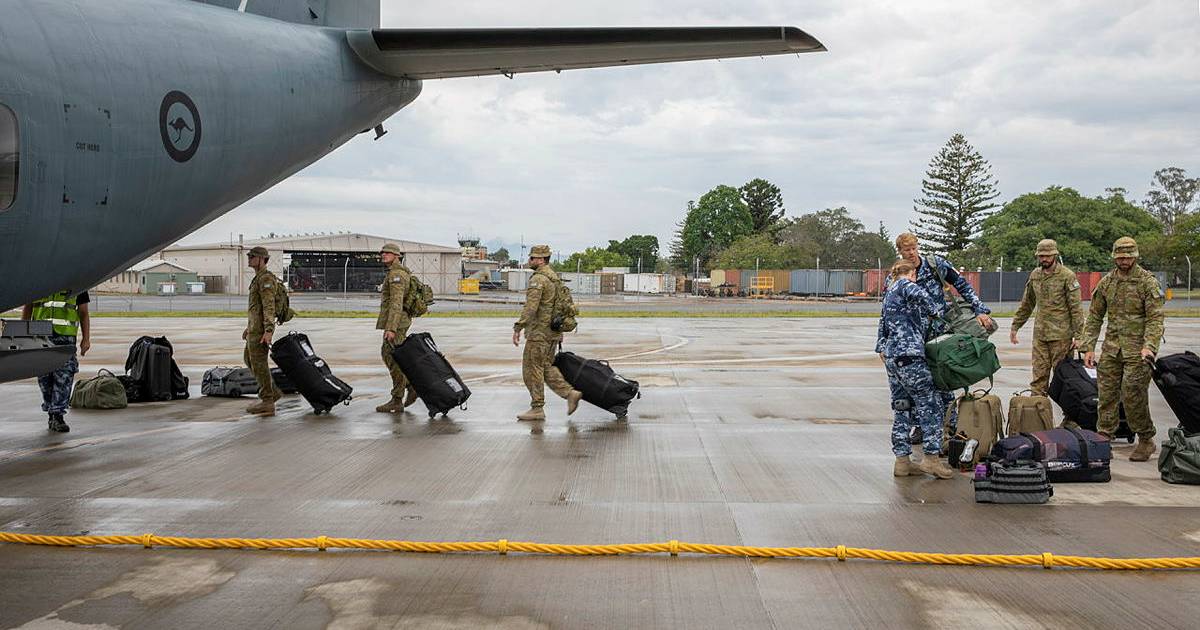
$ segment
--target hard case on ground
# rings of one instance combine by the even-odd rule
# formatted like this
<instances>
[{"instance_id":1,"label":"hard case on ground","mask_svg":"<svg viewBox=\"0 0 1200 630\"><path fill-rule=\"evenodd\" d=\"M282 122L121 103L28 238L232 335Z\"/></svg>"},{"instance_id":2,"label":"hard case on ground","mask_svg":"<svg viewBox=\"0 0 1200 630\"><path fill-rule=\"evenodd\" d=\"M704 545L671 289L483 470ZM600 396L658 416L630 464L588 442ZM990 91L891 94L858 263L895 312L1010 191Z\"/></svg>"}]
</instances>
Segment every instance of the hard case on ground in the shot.
<instances>
[{"instance_id":1,"label":"hard case on ground","mask_svg":"<svg viewBox=\"0 0 1200 630\"><path fill-rule=\"evenodd\" d=\"M258 393L258 385L253 373L248 367L233 368L229 367L215 367L204 372L201 388L201 395L219 397L239 397L245 395L254 395Z\"/></svg>"},{"instance_id":2,"label":"hard case on ground","mask_svg":"<svg viewBox=\"0 0 1200 630\"><path fill-rule=\"evenodd\" d=\"M344 402L348 404L353 391L350 386L333 375L327 363L316 354L307 336L297 332L293 332L273 342L270 352L271 357L295 385L298 391L313 408L316 414L328 413L334 406Z\"/></svg>"},{"instance_id":3,"label":"hard case on ground","mask_svg":"<svg viewBox=\"0 0 1200 630\"><path fill-rule=\"evenodd\" d=\"M1097 381L1087 369L1081 357L1069 356L1054 367L1049 388L1049 397L1063 409L1064 419L1074 421L1081 428L1090 431L1097 431L1099 402ZM1123 405L1119 408L1120 421L1114 438L1122 438L1132 443L1134 435L1125 421L1125 412Z\"/></svg>"},{"instance_id":4,"label":"hard case on ground","mask_svg":"<svg viewBox=\"0 0 1200 630\"><path fill-rule=\"evenodd\" d=\"M558 368L567 382L583 394L583 399L589 403L606 410L621 418L627 415L628 406L634 398L640 398L639 386L638 382L623 377L615 373L606 361L586 359L571 352L559 352L555 357L554 366Z\"/></svg>"},{"instance_id":5,"label":"hard case on ground","mask_svg":"<svg viewBox=\"0 0 1200 630\"><path fill-rule=\"evenodd\" d=\"M416 333L410 335L399 345L394 348L392 356L425 405L431 418L439 414L445 415L450 410L463 406L471 395L470 390L437 347L430 333Z\"/></svg>"},{"instance_id":6,"label":"hard case on ground","mask_svg":"<svg viewBox=\"0 0 1200 630\"><path fill-rule=\"evenodd\" d=\"M1052 483L1067 482L1110 482L1111 445L1108 439L1094 432L1083 429L1056 428L1050 430L1023 434L1001 440L992 448L991 455L994 460L1011 463L1023 460L1030 460L1042 463L1046 468L1048 478Z\"/></svg>"},{"instance_id":7,"label":"hard case on ground","mask_svg":"<svg viewBox=\"0 0 1200 630\"><path fill-rule=\"evenodd\" d=\"M1154 364L1153 375L1155 383L1179 421L1180 425L1188 435L1200 434L1200 357L1189 351L1182 353L1169 355L1158 359Z\"/></svg>"}]
</instances>

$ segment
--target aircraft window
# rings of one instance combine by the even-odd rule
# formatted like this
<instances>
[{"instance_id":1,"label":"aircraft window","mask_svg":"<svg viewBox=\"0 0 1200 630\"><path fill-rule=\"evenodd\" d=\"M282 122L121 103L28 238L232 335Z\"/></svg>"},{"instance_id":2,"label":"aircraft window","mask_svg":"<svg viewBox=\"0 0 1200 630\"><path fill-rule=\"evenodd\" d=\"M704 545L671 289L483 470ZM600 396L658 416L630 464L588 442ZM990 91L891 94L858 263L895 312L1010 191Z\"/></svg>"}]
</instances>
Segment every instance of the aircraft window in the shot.
<instances>
[{"instance_id":1,"label":"aircraft window","mask_svg":"<svg viewBox=\"0 0 1200 630\"><path fill-rule=\"evenodd\" d=\"M16 116L9 108L0 103L0 211L5 210L12 206L15 199L18 179L19 155L19 136Z\"/></svg>"}]
</instances>

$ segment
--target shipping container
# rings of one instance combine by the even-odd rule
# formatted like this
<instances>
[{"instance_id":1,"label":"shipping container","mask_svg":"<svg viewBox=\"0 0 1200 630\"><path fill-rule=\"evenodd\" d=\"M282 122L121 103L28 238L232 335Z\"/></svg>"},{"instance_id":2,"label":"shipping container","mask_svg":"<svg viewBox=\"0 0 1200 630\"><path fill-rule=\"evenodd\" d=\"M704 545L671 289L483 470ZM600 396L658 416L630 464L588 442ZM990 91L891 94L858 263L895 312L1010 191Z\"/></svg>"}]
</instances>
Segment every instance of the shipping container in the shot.
<instances>
[{"instance_id":1,"label":"shipping container","mask_svg":"<svg viewBox=\"0 0 1200 630\"><path fill-rule=\"evenodd\" d=\"M980 277L980 283L977 289L977 294L984 303L1006 302L1020 302L1029 274L1025 272L981 272Z\"/></svg>"},{"instance_id":2,"label":"shipping container","mask_svg":"<svg viewBox=\"0 0 1200 630\"><path fill-rule=\"evenodd\" d=\"M600 288L601 294L617 294L623 292L624 282L624 274L600 273Z\"/></svg>"},{"instance_id":3,"label":"shipping container","mask_svg":"<svg viewBox=\"0 0 1200 630\"><path fill-rule=\"evenodd\" d=\"M559 274L560 277L574 295L597 295L601 293L601 275L594 273L580 273L567 272Z\"/></svg>"},{"instance_id":4,"label":"shipping container","mask_svg":"<svg viewBox=\"0 0 1200 630\"><path fill-rule=\"evenodd\" d=\"M814 295L818 294L822 283L820 279L822 272L815 270L792 270L789 275L789 292L798 295Z\"/></svg>"},{"instance_id":5,"label":"shipping container","mask_svg":"<svg viewBox=\"0 0 1200 630\"><path fill-rule=\"evenodd\" d=\"M725 270L715 269L710 272L710 286L716 287L725 284Z\"/></svg>"},{"instance_id":6,"label":"shipping container","mask_svg":"<svg viewBox=\"0 0 1200 630\"><path fill-rule=\"evenodd\" d=\"M622 275L630 273L631 269L628 267L604 267L600 269L599 273L606 274L618 274Z\"/></svg>"},{"instance_id":7,"label":"shipping container","mask_svg":"<svg viewBox=\"0 0 1200 630\"><path fill-rule=\"evenodd\" d=\"M673 293L675 286L673 277L669 275L644 273L642 274L624 274L624 292L629 293L662 294Z\"/></svg>"},{"instance_id":8,"label":"shipping container","mask_svg":"<svg viewBox=\"0 0 1200 630\"><path fill-rule=\"evenodd\" d=\"M1081 298L1085 301L1090 300L1096 284L1102 275L1098 272L1076 272L1076 277L1080 287Z\"/></svg>"},{"instance_id":9,"label":"shipping container","mask_svg":"<svg viewBox=\"0 0 1200 630\"><path fill-rule=\"evenodd\" d=\"M760 274L769 273L773 281L772 294L787 294L790 290L790 271L786 270L771 270L768 272L760 272Z\"/></svg>"},{"instance_id":10,"label":"shipping container","mask_svg":"<svg viewBox=\"0 0 1200 630\"><path fill-rule=\"evenodd\" d=\"M864 272L856 270L794 270L790 272L789 291L794 294L804 295L842 296L861 293L864 287Z\"/></svg>"},{"instance_id":11,"label":"shipping container","mask_svg":"<svg viewBox=\"0 0 1200 630\"><path fill-rule=\"evenodd\" d=\"M872 269L864 272L862 281L865 293L870 296L878 297L886 286L886 280L888 277L888 271L882 271L878 269Z\"/></svg>"},{"instance_id":12,"label":"shipping container","mask_svg":"<svg viewBox=\"0 0 1200 630\"><path fill-rule=\"evenodd\" d=\"M725 272L725 279L724 286L731 287L736 291L740 290L742 288L741 279L741 271L734 269L727 269Z\"/></svg>"},{"instance_id":13,"label":"shipping container","mask_svg":"<svg viewBox=\"0 0 1200 630\"><path fill-rule=\"evenodd\" d=\"M524 292L528 286L528 281L534 271L526 269L513 269L505 272L506 278L506 282L509 291L520 292Z\"/></svg>"},{"instance_id":14,"label":"shipping container","mask_svg":"<svg viewBox=\"0 0 1200 630\"><path fill-rule=\"evenodd\" d=\"M753 279L757 273L751 269L749 270L740 270L738 285L741 292L749 293L753 285Z\"/></svg>"}]
</instances>

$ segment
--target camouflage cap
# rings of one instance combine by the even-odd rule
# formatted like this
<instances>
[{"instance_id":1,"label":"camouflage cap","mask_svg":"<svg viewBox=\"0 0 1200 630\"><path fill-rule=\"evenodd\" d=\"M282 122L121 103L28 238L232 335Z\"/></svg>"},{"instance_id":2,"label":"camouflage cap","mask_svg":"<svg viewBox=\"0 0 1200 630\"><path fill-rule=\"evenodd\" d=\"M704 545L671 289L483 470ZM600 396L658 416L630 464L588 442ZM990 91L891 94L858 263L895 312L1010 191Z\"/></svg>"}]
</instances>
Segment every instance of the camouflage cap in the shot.
<instances>
[{"instance_id":1,"label":"camouflage cap","mask_svg":"<svg viewBox=\"0 0 1200 630\"><path fill-rule=\"evenodd\" d=\"M1138 247L1136 241L1130 237L1120 237L1114 244L1112 250L1112 256L1114 259L1123 258L1139 258Z\"/></svg>"},{"instance_id":2,"label":"camouflage cap","mask_svg":"<svg viewBox=\"0 0 1200 630\"><path fill-rule=\"evenodd\" d=\"M1045 255L1056 256L1059 254L1056 241L1052 239L1044 239L1038 242L1036 252L1036 256L1041 256Z\"/></svg>"},{"instance_id":3,"label":"camouflage cap","mask_svg":"<svg viewBox=\"0 0 1200 630\"><path fill-rule=\"evenodd\" d=\"M551 254L551 248L547 245L534 245L531 249L529 254L530 258L538 257L543 258L550 258Z\"/></svg>"},{"instance_id":4,"label":"camouflage cap","mask_svg":"<svg viewBox=\"0 0 1200 630\"><path fill-rule=\"evenodd\" d=\"M250 257L259 256L257 257L269 258L269 251L265 247L259 246L255 246L247 252L247 256Z\"/></svg>"},{"instance_id":5,"label":"camouflage cap","mask_svg":"<svg viewBox=\"0 0 1200 630\"><path fill-rule=\"evenodd\" d=\"M399 256L403 255L403 253L398 245L394 243L385 243L381 248L380 253L390 253Z\"/></svg>"}]
</instances>

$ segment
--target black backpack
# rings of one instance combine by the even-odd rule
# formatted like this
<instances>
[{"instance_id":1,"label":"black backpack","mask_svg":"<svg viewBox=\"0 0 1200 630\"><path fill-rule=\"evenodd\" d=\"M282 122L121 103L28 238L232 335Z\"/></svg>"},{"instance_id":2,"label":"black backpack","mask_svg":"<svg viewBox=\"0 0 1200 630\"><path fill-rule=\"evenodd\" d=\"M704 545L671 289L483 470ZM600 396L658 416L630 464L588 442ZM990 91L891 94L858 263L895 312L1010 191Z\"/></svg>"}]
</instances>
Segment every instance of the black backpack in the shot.
<instances>
[{"instance_id":1,"label":"black backpack","mask_svg":"<svg viewBox=\"0 0 1200 630\"><path fill-rule=\"evenodd\" d=\"M173 347L166 337L141 336L131 345L125 365L125 370L140 391L134 398L140 401L155 401L185 399L189 398L189 379L183 375L173 357Z\"/></svg>"}]
</instances>

